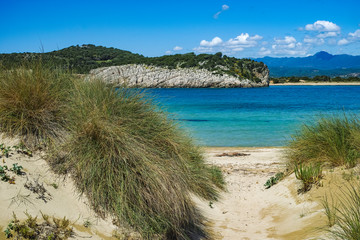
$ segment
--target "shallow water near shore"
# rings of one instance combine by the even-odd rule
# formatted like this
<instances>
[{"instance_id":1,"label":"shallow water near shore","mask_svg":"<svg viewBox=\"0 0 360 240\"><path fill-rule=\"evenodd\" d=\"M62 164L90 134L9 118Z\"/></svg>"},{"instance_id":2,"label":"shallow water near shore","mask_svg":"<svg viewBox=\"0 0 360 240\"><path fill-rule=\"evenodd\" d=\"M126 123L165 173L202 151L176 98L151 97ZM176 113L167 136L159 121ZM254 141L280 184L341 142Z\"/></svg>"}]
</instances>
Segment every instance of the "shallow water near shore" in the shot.
<instances>
[{"instance_id":1,"label":"shallow water near shore","mask_svg":"<svg viewBox=\"0 0 360 240\"><path fill-rule=\"evenodd\" d=\"M208 89L151 89L146 91L156 97L156 101L168 111L173 119L178 120L181 126L193 136L198 144L205 146L240 146L251 147L284 146L291 136L304 122L308 123L315 120L317 116L346 112L360 115L360 86L271 86L266 88Z\"/></svg>"}]
</instances>

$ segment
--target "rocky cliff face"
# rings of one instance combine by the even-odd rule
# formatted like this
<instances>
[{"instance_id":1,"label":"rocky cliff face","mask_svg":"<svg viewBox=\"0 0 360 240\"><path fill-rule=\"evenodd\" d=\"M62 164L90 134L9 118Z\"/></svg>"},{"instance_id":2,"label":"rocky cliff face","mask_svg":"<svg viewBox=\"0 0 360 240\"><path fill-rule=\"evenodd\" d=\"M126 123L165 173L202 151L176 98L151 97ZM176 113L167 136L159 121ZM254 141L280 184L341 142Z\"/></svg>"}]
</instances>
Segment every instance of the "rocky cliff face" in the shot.
<instances>
[{"instance_id":1,"label":"rocky cliff face","mask_svg":"<svg viewBox=\"0 0 360 240\"><path fill-rule=\"evenodd\" d=\"M132 64L127 65L107 67L91 70L88 79L93 77L102 79L107 82L120 86L124 84L129 87L158 88L234 88L265 87L269 85L269 71L267 67L253 69L253 74L257 80L241 79L224 74L222 75L216 74L204 69L185 68L175 69L170 69L158 67Z\"/></svg>"}]
</instances>

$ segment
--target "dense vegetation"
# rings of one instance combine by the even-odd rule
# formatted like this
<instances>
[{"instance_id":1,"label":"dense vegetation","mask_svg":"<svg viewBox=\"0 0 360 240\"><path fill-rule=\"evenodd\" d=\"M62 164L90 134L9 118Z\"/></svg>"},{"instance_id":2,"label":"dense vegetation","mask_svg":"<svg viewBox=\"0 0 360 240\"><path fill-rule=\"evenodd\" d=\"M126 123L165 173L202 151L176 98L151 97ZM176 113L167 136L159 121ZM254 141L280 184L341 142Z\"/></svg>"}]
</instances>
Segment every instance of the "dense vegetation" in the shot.
<instances>
[{"instance_id":1,"label":"dense vegetation","mask_svg":"<svg viewBox=\"0 0 360 240\"><path fill-rule=\"evenodd\" d=\"M101 216L111 216L118 225L128 227L142 234L144 239L189 239L195 236L207 237L208 233L204 224L204 219L192 200L192 196L197 196L205 200L214 201L218 198L219 190L224 188L224 182L221 171L217 168L205 164L201 151L192 142L161 109L153 104L148 96L133 89L120 88L116 89L98 80L84 81L58 69L49 69L38 62L34 65L12 70L0 70L0 132L8 136L17 136L28 146L34 149L43 148L46 152L46 158L53 170L62 173L70 173L78 190L87 196L94 210Z\"/></svg>"},{"instance_id":2,"label":"dense vegetation","mask_svg":"<svg viewBox=\"0 0 360 240\"><path fill-rule=\"evenodd\" d=\"M182 68L193 68L206 69L214 72L218 74L228 74L237 77L258 80L253 73L254 70L260 68L260 70L267 68L263 63L248 59L239 59L232 57L224 56L220 53L213 54L201 54L197 55L193 53L169 55L158 57L145 57L141 55L113 48L109 48L89 44L80 46L72 46L61 50L45 53L22 53L0 54L0 62L7 70L20 64L25 60L33 60L42 58L43 62L48 63L52 66L56 66L71 70L75 73L87 73L92 69L109 66L129 64L143 64L171 68L169 69Z\"/></svg>"},{"instance_id":3,"label":"dense vegetation","mask_svg":"<svg viewBox=\"0 0 360 240\"><path fill-rule=\"evenodd\" d=\"M340 76L335 77L331 77L323 75L322 76L308 77L304 76L300 77L290 76L292 77L282 77L276 78L274 77L270 78L270 82L271 80L274 84L285 83L290 83L309 82L360 82L360 77L353 76L345 77L338 77Z\"/></svg>"}]
</instances>

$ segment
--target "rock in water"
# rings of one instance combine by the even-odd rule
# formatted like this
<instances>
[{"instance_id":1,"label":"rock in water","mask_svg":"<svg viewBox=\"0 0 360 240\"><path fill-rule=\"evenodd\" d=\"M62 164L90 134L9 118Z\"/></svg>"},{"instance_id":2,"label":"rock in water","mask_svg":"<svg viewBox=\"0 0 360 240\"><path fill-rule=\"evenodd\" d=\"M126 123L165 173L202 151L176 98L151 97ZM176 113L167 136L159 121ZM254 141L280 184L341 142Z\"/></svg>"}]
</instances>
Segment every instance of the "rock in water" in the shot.
<instances>
[{"instance_id":1,"label":"rock in water","mask_svg":"<svg viewBox=\"0 0 360 240\"><path fill-rule=\"evenodd\" d=\"M225 74L216 74L205 69L187 68L171 69L140 64L128 64L128 65L105 67L91 70L87 78L88 79L94 77L119 86L125 85L129 87L154 88L238 88L261 87L267 87L269 84L269 71L266 66L253 69L252 72L256 80L242 79Z\"/></svg>"}]
</instances>

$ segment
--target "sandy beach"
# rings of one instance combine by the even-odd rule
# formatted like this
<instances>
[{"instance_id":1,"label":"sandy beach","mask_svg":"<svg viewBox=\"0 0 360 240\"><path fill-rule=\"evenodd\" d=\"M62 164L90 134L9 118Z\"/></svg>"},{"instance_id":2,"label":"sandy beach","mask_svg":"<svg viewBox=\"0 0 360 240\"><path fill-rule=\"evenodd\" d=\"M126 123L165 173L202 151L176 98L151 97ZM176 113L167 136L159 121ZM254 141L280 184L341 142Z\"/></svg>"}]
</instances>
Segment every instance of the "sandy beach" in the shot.
<instances>
[{"instance_id":1,"label":"sandy beach","mask_svg":"<svg viewBox=\"0 0 360 240\"><path fill-rule=\"evenodd\" d=\"M273 86L356 86L360 85L360 82L299 82L297 83L281 83L275 84L271 83L268 85Z\"/></svg>"},{"instance_id":2,"label":"sandy beach","mask_svg":"<svg viewBox=\"0 0 360 240\"><path fill-rule=\"evenodd\" d=\"M218 202L205 202L195 198L197 204L209 221L208 225L212 230L214 239L306 239L316 239L320 236L324 237L324 232L318 229L326 225L326 218L321 207L321 200L326 188L315 189L306 194L298 194L299 183L292 174L279 183L269 189L265 189L264 184L271 176L280 171L284 171L286 166L283 157L284 148L204 148L207 163L219 166L223 171L227 185L227 190L223 192ZM36 154L32 157L25 156L15 153L8 158L4 158L4 163L10 166L14 163L18 163L24 167L25 175L16 177L15 185L0 181L0 225L3 230L12 218L13 211L20 219L25 217L25 212L37 217L42 213L60 218L66 217L72 222L76 233L75 239L85 238L98 239L117 239L112 236L116 230L110 219L103 220L97 217L90 208L86 199L79 196L71 180L54 175L40 155ZM44 185L50 196L46 202L33 193L23 187L26 182L35 180ZM85 221L90 221L90 227L84 228ZM241 156L219 156L236 153ZM0 239L5 239L3 234L0 234ZM333 179L327 176L327 181ZM53 187L55 182L58 188ZM340 180L337 184L343 184ZM5 142L10 145L10 141Z\"/></svg>"},{"instance_id":3,"label":"sandy beach","mask_svg":"<svg viewBox=\"0 0 360 240\"><path fill-rule=\"evenodd\" d=\"M316 239L321 236L324 237L324 232L317 229L326 226L326 218L323 212L320 202L321 198L321 193L314 192L310 194L298 195L297 190L300 186L293 174L283 180L269 189L265 189L264 184L267 180L277 172L284 171L286 166L283 157L283 153L284 149L280 148L206 148L206 158L209 163L214 164L221 167L225 174L227 185L227 192L225 192L219 202L210 204L204 202L200 204L207 217L211 219L211 223L216 239L312 239ZM235 153L233 152L248 154L247 156L229 157L218 157L217 155L225 153Z\"/></svg>"}]
</instances>

